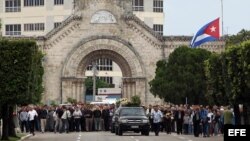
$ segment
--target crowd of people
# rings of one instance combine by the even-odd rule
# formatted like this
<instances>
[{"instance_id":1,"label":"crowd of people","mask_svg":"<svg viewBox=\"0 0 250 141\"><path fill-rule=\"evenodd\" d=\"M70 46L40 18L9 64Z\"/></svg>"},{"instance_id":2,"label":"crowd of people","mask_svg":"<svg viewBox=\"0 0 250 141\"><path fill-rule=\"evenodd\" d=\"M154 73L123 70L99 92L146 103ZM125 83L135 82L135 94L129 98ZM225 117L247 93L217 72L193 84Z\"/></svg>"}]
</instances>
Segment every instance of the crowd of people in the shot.
<instances>
[{"instance_id":1,"label":"crowd of people","mask_svg":"<svg viewBox=\"0 0 250 141\"><path fill-rule=\"evenodd\" d=\"M31 132L34 136L33 126L36 131L45 132L63 133L64 132L68 133L71 132L88 131L86 132L93 131L99 131L103 130L105 131L109 131L110 122L114 109L114 105L87 105L81 104L83 105L61 106L55 106L57 107L51 106L28 106L21 107L18 113L19 120L21 132Z\"/></svg>"},{"instance_id":2,"label":"crowd of people","mask_svg":"<svg viewBox=\"0 0 250 141\"><path fill-rule=\"evenodd\" d=\"M64 133L75 132L106 131L110 131L110 126L111 122L115 109L115 105L95 105L77 104L79 105L63 106L27 106L21 107L18 113L18 117L20 125L21 132L29 132L35 135L34 131L45 132ZM155 105L149 105L148 107L144 106L147 117L148 115L151 126L151 130L155 132L157 136L160 131L165 132L168 134L175 132L178 134L193 134L196 138L200 135L204 137L216 136L222 134L223 134L223 128L225 124L235 124L235 115L232 109L225 107L212 106L214 107L198 105L200 106L176 105L161 105L163 106ZM241 115L243 113L240 107L239 109ZM243 118L240 123L240 124L244 124Z\"/></svg>"},{"instance_id":3,"label":"crowd of people","mask_svg":"<svg viewBox=\"0 0 250 141\"><path fill-rule=\"evenodd\" d=\"M158 131L164 131L168 134L171 134L171 132L175 132L178 134L192 134L196 137L202 136L205 137L216 136L220 135L224 133L224 125L242 125L247 124L246 112L243 111L243 107L238 105L231 109L229 106L211 106L195 105L191 106L187 105L179 105L169 106L171 105L163 106L155 106L149 105L149 107L145 110L149 118L151 125L160 125L158 126L153 126L156 128L152 130L154 130L156 135L158 135ZM162 112L156 115L162 115L162 120L154 121L155 114L155 113Z\"/></svg>"}]
</instances>

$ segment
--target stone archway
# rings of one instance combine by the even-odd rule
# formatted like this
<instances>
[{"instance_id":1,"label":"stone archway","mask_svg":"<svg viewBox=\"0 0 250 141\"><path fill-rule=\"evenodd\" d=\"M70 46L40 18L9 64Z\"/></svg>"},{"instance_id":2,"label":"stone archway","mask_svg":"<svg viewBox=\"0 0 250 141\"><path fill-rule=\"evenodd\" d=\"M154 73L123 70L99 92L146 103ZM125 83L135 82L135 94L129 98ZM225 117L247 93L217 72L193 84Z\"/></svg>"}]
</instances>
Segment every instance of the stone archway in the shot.
<instances>
[{"instance_id":1,"label":"stone archway","mask_svg":"<svg viewBox=\"0 0 250 141\"><path fill-rule=\"evenodd\" d=\"M77 71L77 75L80 76L84 76L84 74L86 70L88 65L92 63L94 61L101 58L106 58L111 60L117 63L121 70L124 77L132 77L132 75L130 67L127 61L120 55L118 53L111 50L103 49L99 49L101 50L96 50L92 52L85 56L80 63L80 64Z\"/></svg>"},{"instance_id":2,"label":"stone archway","mask_svg":"<svg viewBox=\"0 0 250 141\"><path fill-rule=\"evenodd\" d=\"M122 71L123 77L122 97L126 97L129 98L134 95L139 95L142 99L142 100L146 99L146 84L145 69L142 62L140 57L130 44L118 38L104 37L100 37L92 37L84 40L77 44L68 56L63 66L61 78L61 95L62 101L66 101L67 97L71 97L76 99L80 101L84 101L83 93L85 90L84 80L85 76L85 72L88 65L94 60L101 58L108 58L117 63L119 67L120 67ZM144 103L147 101L141 101Z\"/></svg>"}]
</instances>

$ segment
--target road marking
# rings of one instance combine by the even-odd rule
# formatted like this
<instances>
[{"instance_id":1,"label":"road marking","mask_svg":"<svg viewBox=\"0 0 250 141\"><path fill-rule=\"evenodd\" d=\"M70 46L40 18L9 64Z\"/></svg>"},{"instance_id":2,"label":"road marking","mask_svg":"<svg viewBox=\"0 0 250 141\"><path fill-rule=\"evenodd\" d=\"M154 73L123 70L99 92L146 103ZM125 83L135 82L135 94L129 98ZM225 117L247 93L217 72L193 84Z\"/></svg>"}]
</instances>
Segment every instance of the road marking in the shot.
<instances>
[{"instance_id":1,"label":"road marking","mask_svg":"<svg viewBox=\"0 0 250 141\"><path fill-rule=\"evenodd\" d=\"M182 139L186 139L184 137L181 136L178 138Z\"/></svg>"},{"instance_id":2,"label":"road marking","mask_svg":"<svg viewBox=\"0 0 250 141\"><path fill-rule=\"evenodd\" d=\"M134 137L135 136L131 136L132 140Z\"/></svg>"},{"instance_id":3,"label":"road marking","mask_svg":"<svg viewBox=\"0 0 250 141\"><path fill-rule=\"evenodd\" d=\"M187 141L191 141L193 140L189 140Z\"/></svg>"},{"instance_id":4,"label":"road marking","mask_svg":"<svg viewBox=\"0 0 250 141\"><path fill-rule=\"evenodd\" d=\"M135 141L139 141L139 139L135 139Z\"/></svg>"},{"instance_id":5,"label":"road marking","mask_svg":"<svg viewBox=\"0 0 250 141\"><path fill-rule=\"evenodd\" d=\"M79 134L78 138L77 136L77 141L80 141L81 139L81 134Z\"/></svg>"}]
</instances>

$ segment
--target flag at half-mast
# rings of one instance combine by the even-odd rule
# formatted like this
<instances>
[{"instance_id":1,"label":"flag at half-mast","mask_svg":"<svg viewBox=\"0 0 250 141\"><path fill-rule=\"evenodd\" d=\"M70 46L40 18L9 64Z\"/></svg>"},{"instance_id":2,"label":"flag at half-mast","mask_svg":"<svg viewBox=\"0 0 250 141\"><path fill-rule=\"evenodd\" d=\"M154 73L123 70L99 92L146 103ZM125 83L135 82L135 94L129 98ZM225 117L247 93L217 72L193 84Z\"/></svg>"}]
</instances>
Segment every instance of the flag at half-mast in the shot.
<instances>
[{"instance_id":1,"label":"flag at half-mast","mask_svg":"<svg viewBox=\"0 0 250 141\"><path fill-rule=\"evenodd\" d=\"M201 28L192 39L191 43L191 47L194 48L206 42L213 41L214 41L220 38L220 31L219 22L219 18L216 19L210 22Z\"/></svg>"}]
</instances>

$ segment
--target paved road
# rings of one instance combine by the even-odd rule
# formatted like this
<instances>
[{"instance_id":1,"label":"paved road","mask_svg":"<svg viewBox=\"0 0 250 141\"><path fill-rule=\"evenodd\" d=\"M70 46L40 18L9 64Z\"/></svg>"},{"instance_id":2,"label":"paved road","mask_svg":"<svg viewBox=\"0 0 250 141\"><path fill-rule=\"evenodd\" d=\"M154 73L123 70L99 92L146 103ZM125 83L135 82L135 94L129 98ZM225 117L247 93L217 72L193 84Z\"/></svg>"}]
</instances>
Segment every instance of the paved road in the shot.
<instances>
[{"instance_id":1,"label":"paved road","mask_svg":"<svg viewBox=\"0 0 250 141\"><path fill-rule=\"evenodd\" d=\"M160 133L159 136L154 136L154 134L150 132L150 136L141 136L140 134L134 133L126 133L125 132L123 136L117 136L114 134L109 133L111 132L81 132L77 133L71 133L67 134L65 133L61 134L47 133L42 134L40 133L36 133L36 135L29 138L24 141L223 141L223 137L221 136L212 137L206 138L201 137L195 138L194 136L190 135L177 135L174 133L170 134L172 135L168 135L165 133Z\"/></svg>"}]
</instances>

